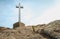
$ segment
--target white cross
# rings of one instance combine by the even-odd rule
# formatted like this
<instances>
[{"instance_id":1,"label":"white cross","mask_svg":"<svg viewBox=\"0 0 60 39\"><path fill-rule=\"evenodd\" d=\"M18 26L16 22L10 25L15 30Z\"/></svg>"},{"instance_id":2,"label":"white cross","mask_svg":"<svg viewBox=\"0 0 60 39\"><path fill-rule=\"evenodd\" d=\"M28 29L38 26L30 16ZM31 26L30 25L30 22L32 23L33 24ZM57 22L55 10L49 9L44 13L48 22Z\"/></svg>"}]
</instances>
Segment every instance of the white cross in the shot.
<instances>
[{"instance_id":1,"label":"white cross","mask_svg":"<svg viewBox=\"0 0 60 39\"><path fill-rule=\"evenodd\" d=\"M20 6L20 2L18 6L15 7L18 8L19 8L19 18L18 19L19 25L20 27L21 17L21 10L20 9L24 7Z\"/></svg>"}]
</instances>

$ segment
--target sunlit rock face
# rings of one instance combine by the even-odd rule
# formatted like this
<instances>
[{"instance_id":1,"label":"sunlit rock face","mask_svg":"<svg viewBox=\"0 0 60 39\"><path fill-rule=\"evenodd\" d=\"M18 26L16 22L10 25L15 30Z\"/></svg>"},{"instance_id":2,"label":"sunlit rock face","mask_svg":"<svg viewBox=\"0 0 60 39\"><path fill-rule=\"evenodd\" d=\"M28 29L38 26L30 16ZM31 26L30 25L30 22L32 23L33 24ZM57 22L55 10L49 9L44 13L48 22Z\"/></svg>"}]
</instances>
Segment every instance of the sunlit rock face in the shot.
<instances>
[{"instance_id":1,"label":"sunlit rock face","mask_svg":"<svg viewBox=\"0 0 60 39\"><path fill-rule=\"evenodd\" d=\"M42 33L49 36L50 37L54 38L55 39L60 39L60 20L55 20L55 21L48 23L46 27L42 30L41 31L40 33Z\"/></svg>"},{"instance_id":2,"label":"sunlit rock face","mask_svg":"<svg viewBox=\"0 0 60 39\"><path fill-rule=\"evenodd\" d=\"M25 26L25 24L21 22L19 22L21 23L17 22L13 24L13 29L20 28L26 27Z\"/></svg>"}]
</instances>

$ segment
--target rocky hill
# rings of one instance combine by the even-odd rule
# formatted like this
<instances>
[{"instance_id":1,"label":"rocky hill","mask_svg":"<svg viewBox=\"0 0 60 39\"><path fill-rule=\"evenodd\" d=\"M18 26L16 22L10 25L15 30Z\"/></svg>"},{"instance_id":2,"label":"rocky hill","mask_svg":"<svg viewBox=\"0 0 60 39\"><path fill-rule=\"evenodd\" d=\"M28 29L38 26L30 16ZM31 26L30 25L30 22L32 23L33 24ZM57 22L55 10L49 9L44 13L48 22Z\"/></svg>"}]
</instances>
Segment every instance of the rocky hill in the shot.
<instances>
[{"instance_id":1,"label":"rocky hill","mask_svg":"<svg viewBox=\"0 0 60 39\"><path fill-rule=\"evenodd\" d=\"M42 29L40 33L46 35L52 39L60 39L60 20L56 20L52 22L49 23L49 25L48 23L44 29Z\"/></svg>"},{"instance_id":2,"label":"rocky hill","mask_svg":"<svg viewBox=\"0 0 60 39\"><path fill-rule=\"evenodd\" d=\"M43 39L43 36L39 35L41 34L35 33L31 30L30 29L18 30L10 29L12 30L6 30L0 31L0 39Z\"/></svg>"},{"instance_id":3,"label":"rocky hill","mask_svg":"<svg viewBox=\"0 0 60 39\"><path fill-rule=\"evenodd\" d=\"M33 26L25 26L22 22L23 26L24 27L20 26L22 27L19 26L16 26L16 25L18 22L14 24L15 28L11 29L2 27L0 29L0 39L60 39L60 20L56 20L47 24L40 24ZM17 27L17 28L16 29L16 27Z\"/></svg>"}]
</instances>

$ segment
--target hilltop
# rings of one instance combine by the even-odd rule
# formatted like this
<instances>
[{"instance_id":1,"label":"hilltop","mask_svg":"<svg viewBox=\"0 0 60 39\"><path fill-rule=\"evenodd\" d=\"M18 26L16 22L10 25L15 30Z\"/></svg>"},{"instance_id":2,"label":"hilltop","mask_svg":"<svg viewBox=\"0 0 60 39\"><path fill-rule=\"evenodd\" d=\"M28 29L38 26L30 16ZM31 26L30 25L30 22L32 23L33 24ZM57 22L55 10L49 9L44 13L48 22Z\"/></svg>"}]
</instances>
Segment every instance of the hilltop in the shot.
<instances>
[{"instance_id":1,"label":"hilltop","mask_svg":"<svg viewBox=\"0 0 60 39\"><path fill-rule=\"evenodd\" d=\"M22 26L17 26L18 24L18 22L13 24L13 29L1 27L0 30L0 39L60 39L59 35L60 37L60 20L56 20L54 21L53 21L47 24L41 24L35 25L27 26L26 27L24 23L20 23L21 25Z\"/></svg>"}]
</instances>

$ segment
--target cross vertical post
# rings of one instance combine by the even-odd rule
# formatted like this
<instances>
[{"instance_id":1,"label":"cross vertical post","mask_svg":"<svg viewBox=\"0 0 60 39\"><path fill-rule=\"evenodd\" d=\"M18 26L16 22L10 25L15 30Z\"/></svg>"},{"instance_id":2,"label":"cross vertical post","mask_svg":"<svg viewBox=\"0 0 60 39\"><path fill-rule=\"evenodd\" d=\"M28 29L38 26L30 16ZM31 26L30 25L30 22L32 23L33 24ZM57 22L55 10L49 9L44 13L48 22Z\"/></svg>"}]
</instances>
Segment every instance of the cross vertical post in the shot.
<instances>
[{"instance_id":1,"label":"cross vertical post","mask_svg":"<svg viewBox=\"0 0 60 39\"><path fill-rule=\"evenodd\" d=\"M21 8L22 8L24 7L20 6L20 2L18 6L15 7L18 8L19 8L19 15L18 19L19 25L20 27L21 19Z\"/></svg>"}]
</instances>

